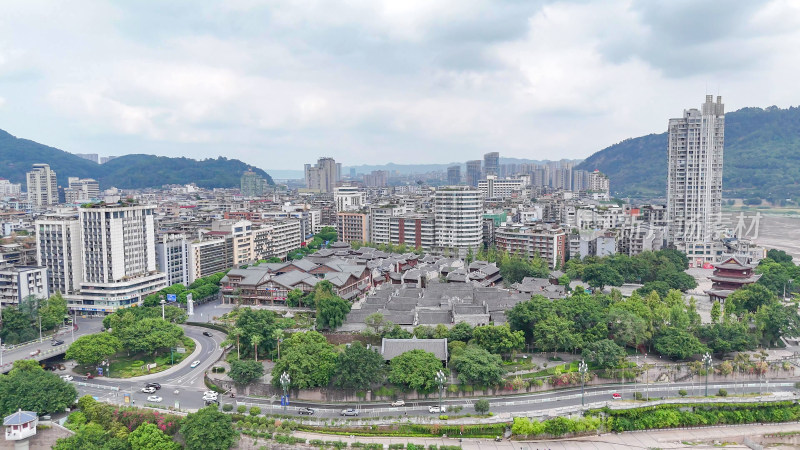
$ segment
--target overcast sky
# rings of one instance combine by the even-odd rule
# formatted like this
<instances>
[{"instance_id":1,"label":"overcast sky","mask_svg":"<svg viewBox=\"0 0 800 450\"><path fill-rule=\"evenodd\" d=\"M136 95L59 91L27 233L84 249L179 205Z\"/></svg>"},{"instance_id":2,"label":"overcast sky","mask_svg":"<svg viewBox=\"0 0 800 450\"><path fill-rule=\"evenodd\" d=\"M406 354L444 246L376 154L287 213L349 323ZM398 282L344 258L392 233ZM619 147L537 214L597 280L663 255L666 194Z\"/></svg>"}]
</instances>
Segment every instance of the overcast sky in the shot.
<instances>
[{"instance_id":1,"label":"overcast sky","mask_svg":"<svg viewBox=\"0 0 800 450\"><path fill-rule=\"evenodd\" d=\"M364 0L90 1L3 0L0 4L0 130L76 153L122 154L143 153L201 158L225 155L266 169L297 169L321 156L331 156L346 165L394 163L441 163L480 158L484 152L499 151L504 156L536 159L582 158L625 138L665 131L669 117L681 116L683 108L699 107L706 93L722 95L728 112L746 106L798 106L800 96L800 0L738 1L696 0L586 1Z\"/></svg>"}]
</instances>

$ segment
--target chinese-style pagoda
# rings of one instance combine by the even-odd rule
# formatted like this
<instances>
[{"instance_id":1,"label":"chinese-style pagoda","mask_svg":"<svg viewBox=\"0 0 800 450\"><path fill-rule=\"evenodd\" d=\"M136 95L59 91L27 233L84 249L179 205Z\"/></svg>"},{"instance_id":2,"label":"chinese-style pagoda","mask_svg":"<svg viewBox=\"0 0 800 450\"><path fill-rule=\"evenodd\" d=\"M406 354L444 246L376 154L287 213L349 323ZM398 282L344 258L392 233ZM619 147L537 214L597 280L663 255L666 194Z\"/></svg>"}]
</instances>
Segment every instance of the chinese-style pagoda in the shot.
<instances>
[{"instance_id":1,"label":"chinese-style pagoda","mask_svg":"<svg viewBox=\"0 0 800 450\"><path fill-rule=\"evenodd\" d=\"M762 275L753 273L754 265L746 264L735 257L730 257L719 263L713 265L715 269L713 274L710 278L713 284L711 289L706 291L712 301L719 301L723 302L730 294L746 285L756 283Z\"/></svg>"}]
</instances>

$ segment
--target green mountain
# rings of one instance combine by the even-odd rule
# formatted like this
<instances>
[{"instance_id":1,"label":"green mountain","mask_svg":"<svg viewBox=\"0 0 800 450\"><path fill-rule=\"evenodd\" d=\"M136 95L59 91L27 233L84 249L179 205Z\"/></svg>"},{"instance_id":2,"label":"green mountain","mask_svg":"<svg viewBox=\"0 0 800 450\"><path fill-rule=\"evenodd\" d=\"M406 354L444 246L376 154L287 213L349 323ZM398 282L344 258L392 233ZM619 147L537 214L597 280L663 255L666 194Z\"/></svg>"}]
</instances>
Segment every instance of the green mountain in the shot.
<instances>
[{"instance_id":1,"label":"green mountain","mask_svg":"<svg viewBox=\"0 0 800 450\"><path fill-rule=\"evenodd\" d=\"M723 185L726 197L760 197L779 201L786 198L800 199L800 108L781 109L773 106L768 108L746 108L726 114ZM667 132L625 140L595 153L575 168L591 171L597 169L609 176L612 190L616 196L627 196L643 198L665 196L667 169Z\"/></svg>"},{"instance_id":2,"label":"green mountain","mask_svg":"<svg viewBox=\"0 0 800 450\"><path fill-rule=\"evenodd\" d=\"M263 170L250 166L239 160L220 157L216 159L195 160L188 158L174 158L140 154L122 156L101 165L81 158L70 153L29 140L17 138L0 129L0 176L17 183L25 183L25 174L36 163L47 163L57 174L59 185L66 186L68 177L73 176L97 179L102 189L114 186L118 188L129 189L156 187L166 184L181 184L196 183L199 187L210 188L239 187L241 174L250 168L266 179L269 184L274 184L272 178Z\"/></svg>"}]
</instances>

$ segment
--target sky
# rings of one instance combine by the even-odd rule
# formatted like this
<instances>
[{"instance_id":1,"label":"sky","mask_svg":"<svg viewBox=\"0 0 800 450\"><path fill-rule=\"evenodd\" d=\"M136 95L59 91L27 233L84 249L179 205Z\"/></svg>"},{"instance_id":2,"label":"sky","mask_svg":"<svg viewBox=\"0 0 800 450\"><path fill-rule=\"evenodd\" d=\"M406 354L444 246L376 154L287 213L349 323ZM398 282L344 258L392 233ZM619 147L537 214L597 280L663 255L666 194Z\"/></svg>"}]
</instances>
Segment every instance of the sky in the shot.
<instances>
[{"instance_id":1,"label":"sky","mask_svg":"<svg viewBox=\"0 0 800 450\"><path fill-rule=\"evenodd\" d=\"M75 153L110 155L144 153L171 156L236 158L263 169L299 169L324 155L348 165L394 163L444 163L481 158L485 152L498 151L504 157L539 159L582 158L626 138L665 131L669 117L679 117L684 109L699 107L706 94L722 95L728 112L747 106L798 106L800 97L800 2L795 0L668 0L483 1L479 0L225 0L116 1L76 0L68 2L4 0L0 3L0 130Z\"/></svg>"}]
</instances>

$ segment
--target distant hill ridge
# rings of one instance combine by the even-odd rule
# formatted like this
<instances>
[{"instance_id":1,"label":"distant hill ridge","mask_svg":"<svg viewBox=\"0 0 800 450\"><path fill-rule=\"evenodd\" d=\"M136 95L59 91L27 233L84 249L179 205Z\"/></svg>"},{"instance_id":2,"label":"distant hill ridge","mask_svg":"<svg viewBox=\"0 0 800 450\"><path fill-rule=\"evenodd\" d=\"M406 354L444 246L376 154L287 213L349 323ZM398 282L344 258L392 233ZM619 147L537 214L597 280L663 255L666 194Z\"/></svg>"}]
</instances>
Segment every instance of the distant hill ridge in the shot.
<instances>
[{"instance_id":1,"label":"distant hill ridge","mask_svg":"<svg viewBox=\"0 0 800 450\"><path fill-rule=\"evenodd\" d=\"M763 109L751 107L725 114L725 141L723 171L723 188L726 197L759 197L779 201L786 198L800 200L800 108L794 107L783 109L774 106ZM587 170L598 169L609 176L612 190L617 196L646 197L664 197L666 188L668 134L664 132L625 140L595 153L575 168ZM669 118L664 118L665 129Z\"/></svg>"},{"instance_id":2,"label":"distant hill ridge","mask_svg":"<svg viewBox=\"0 0 800 450\"><path fill-rule=\"evenodd\" d=\"M195 183L202 188L227 188L240 186L240 177L244 171L251 169L266 179L270 184L274 184L272 178L263 170L249 165L239 160L220 157L216 159L195 160L183 157L177 158L140 154L121 156L101 165L56 148L47 146L30 140L17 138L5 131L0 130L0 177L6 178L16 183L26 184L25 173L31 169L34 163L47 163L56 172L59 185L66 186L68 177L94 178L99 182L102 189L113 187L128 189L159 187L165 184L184 184Z\"/></svg>"}]
</instances>

